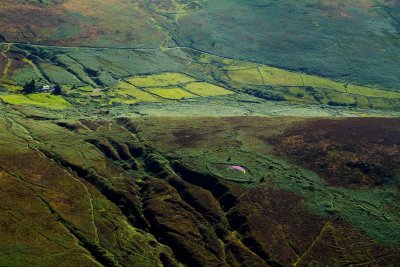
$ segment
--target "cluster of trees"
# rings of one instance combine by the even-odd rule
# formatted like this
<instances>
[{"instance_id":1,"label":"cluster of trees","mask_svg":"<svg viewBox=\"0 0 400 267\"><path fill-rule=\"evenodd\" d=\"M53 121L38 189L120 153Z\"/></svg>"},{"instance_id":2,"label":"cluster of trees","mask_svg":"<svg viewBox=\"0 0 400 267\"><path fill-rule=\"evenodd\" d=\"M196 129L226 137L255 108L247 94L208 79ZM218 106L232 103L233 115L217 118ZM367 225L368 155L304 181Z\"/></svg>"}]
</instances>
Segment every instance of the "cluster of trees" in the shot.
<instances>
[{"instance_id":1,"label":"cluster of trees","mask_svg":"<svg viewBox=\"0 0 400 267\"><path fill-rule=\"evenodd\" d=\"M22 90L23 94L30 94L35 93L40 91L40 88L36 86L35 80L31 80L31 82L25 84ZM62 95L62 87L58 84L56 84L53 89L52 94L55 95Z\"/></svg>"},{"instance_id":2,"label":"cluster of trees","mask_svg":"<svg viewBox=\"0 0 400 267\"><path fill-rule=\"evenodd\" d=\"M36 92L37 92L37 90L36 85L34 80L33 80L29 83L27 82L24 86L22 92L25 94L30 94Z\"/></svg>"},{"instance_id":3,"label":"cluster of trees","mask_svg":"<svg viewBox=\"0 0 400 267\"><path fill-rule=\"evenodd\" d=\"M308 86L304 89L309 93L310 93L311 97L312 95L316 101L321 102L324 98L324 96L318 93L318 92L315 88L311 86Z\"/></svg>"},{"instance_id":4,"label":"cluster of trees","mask_svg":"<svg viewBox=\"0 0 400 267\"><path fill-rule=\"evenodd\" d=\"M284 96L281 94L280 93L268 90L263 91L249 88L245 88L244 91L246 93L254 96L260 98L267 100L274 101L284 101L286 100Z\"/></svg>"},{"instance_id":5,"label":"cluster of trees","mask_svg":"<svg viewBox=\"0 0 400 267\"><path fill-rule=\"evenodd\" d=\"M352 103L348 104L350 103L344 103L331 100L328 103L329 106L344 107L356 107L357 105L357 103L356 102Z\"/></svg>"}]
</instances>

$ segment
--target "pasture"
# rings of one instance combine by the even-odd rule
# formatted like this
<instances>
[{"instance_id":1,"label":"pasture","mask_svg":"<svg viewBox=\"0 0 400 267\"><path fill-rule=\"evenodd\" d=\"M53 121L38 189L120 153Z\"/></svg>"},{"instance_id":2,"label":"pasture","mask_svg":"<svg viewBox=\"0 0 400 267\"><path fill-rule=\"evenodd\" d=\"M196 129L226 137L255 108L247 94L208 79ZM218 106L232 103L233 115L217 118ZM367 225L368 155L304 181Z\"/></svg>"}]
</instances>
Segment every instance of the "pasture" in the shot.
<instances>
[{"instance_id":1,"label":"pasture","mask_svg":"<svg viewBox=\"0 0 400 267\"><path fill-rule=\"evenodd\" d=\"M68 103L65 99L60 96L56 96L44 93L36 93L38 94L33 94L26 96L19 94L1 94L0 99L4 102L8 104L15 105L29 105L47 108L50 109L63 109L67 108L72 107L70 103Z\"/></svg>"}]
</instances>

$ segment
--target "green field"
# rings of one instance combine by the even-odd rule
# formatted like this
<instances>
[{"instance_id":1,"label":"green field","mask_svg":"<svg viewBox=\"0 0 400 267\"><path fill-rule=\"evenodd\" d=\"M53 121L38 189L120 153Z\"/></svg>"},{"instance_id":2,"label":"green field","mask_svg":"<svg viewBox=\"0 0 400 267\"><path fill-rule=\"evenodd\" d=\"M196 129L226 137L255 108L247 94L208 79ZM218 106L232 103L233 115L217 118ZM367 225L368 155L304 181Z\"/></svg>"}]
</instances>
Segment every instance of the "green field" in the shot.
<instances>
[{"instance_id":1,"label":"green field","mask_svg":"<svg viewBox=\"0 0 400 267\"><path fill-rule=\"evenodd\" d=\"M222 87L207 83L203 82L194 82L186 85L185 88L188 91L197 95L206 97L209 96L216 96L229 95L234 93Z\"/></svg>"},{"instance_id":2,"label":"green field","mask_svg":"<svg viewBox=\"0 0 400 267\"><path fill-rule=\"evenodd\" d=\"M15 105L30 105L43 107L51 109L64 109L72 106L66 100L59 96L54 96L49 94L42 93L38 94L33 94L26 96L18 94L14 94L0 95L0 99L4 102L8 104Z\"/></svg>"},{"instance_id":3,"label":"green field","mask_svg":"<svg viewBox=\"0 0 400 267\"><path fill-rule=\"evenodd\" d=\"M159 96L163 98L168 99L178 100L196 97L196 96L180 88L176 88L173 87L169 88L154 88L148 89L148 92Z\"/></svg>"},{"instance_id":4,"label":"green field","mask_svg":"<svg viewBox=\"0 0 400 267\"><path fill-rule=\"evenodd\" d=\"M139 101L158 101L155 97L148 93L144 91L139 89L133 85L126 82L121 82L114 86L115 91L118 95L125 96L130 96L138 100Z\"/></svg>"}]
</instances>

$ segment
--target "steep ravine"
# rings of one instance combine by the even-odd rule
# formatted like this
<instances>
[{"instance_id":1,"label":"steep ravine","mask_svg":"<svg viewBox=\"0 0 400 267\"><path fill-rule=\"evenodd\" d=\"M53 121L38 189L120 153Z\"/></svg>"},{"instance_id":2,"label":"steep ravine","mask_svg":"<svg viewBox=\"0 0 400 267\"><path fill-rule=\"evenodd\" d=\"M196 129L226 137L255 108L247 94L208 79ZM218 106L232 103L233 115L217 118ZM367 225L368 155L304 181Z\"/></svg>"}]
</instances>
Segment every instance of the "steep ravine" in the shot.
<instances>
[{"instance_id":1,"label":"steep ravine","mask_svg":"<svg viewBox=\"0 0 400 267\"><path fill-rule=\"evenodd\" d=\"M84 139L87 143L96 147L100 153L110 161L135 177L140 177L140 181L135 183L140 187L127 192L126 188L120 188L116 185L110 185L109 177L103 177L97 173L95 169L88 169L70 162L61 155L55 155L45 151L46 155L72 171L96 187L101 193L118 206L132 225L155 236L159 242L168 246L172 249L178 261L191 266L232 266L249 265L266 266L270 265L278 266L259 245L249 242L250 238L243 238L239 230L232 227L233 223L229 221L228 211L237 204L237 199L230 193L228 188L214 177L205 177L176 164L172 164L147 144L140 144L139 140L121 142L110 137L93 138L93 132L91 132L92 138ZM174 262L164 257L163 262ZM119 122L127 128L126 121ZM131 131L124 131L128 133L134 135Z\"/></svg>"}]
</instances>

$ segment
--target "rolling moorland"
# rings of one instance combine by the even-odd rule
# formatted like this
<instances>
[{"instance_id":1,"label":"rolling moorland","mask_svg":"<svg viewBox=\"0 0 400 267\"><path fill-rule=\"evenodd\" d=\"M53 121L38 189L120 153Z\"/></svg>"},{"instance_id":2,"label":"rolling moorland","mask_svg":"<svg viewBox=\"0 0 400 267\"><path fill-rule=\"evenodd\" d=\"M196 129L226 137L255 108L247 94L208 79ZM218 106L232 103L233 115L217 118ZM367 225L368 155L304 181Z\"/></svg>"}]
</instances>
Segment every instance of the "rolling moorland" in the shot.
<instances>
[{"instance_id":1,"label":"rolling moorland","mask_svg":"<svg viewBox=\"0 0 400 267\"><path fill-rule=\"evenodd\" d=\"M245 0L194 1L186 0L3 0L0 6L0 198L0 266L396 266L400 259L400 2L393 0L307 0L303 1ZM60 93L43 90L47 87L60 86ZM233 171L229 166L242 166L246 172Z\"/></svg>"}]
</instances>

